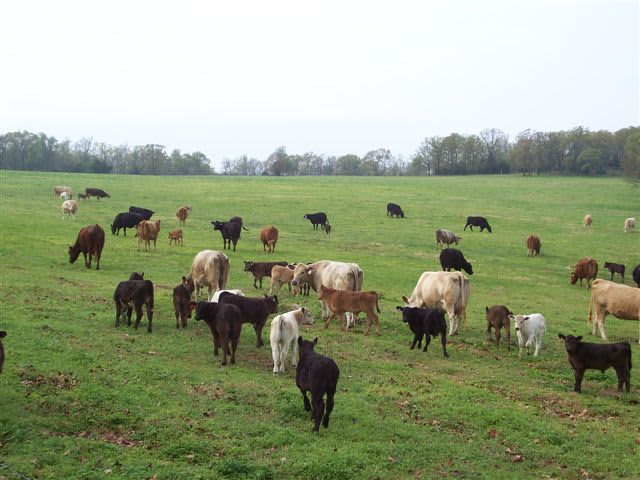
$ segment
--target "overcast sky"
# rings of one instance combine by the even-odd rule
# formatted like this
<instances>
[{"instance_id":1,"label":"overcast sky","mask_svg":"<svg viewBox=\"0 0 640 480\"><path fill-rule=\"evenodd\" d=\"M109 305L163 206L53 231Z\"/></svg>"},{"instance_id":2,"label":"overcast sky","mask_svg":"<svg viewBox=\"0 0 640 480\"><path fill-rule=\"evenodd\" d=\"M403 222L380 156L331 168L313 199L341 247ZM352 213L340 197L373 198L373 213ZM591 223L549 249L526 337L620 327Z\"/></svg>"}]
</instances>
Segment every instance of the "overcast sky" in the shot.
<instances>
[{"instance_id":1,"label":"overcast sky","mask_svg":"<svg viewBox=\"0 0 640 480\"><path fill-rule=\"evenodd\" d=\"M263 160L280 144L290 153L363 154L381 146L408 158L426 136L477 133L488 126L502 129L512 137L526 128L546 131L584 127L613 130L640 123L639 29L640 15L638 1L381 1L175 1L169 2L123 1L19 1L4 1L0 11L0 133L25 129L75 141L84 136L114 145L157 143L186 152L203 151L217 168L224 159L246 154Z\"/></svg>"}]
</instances>

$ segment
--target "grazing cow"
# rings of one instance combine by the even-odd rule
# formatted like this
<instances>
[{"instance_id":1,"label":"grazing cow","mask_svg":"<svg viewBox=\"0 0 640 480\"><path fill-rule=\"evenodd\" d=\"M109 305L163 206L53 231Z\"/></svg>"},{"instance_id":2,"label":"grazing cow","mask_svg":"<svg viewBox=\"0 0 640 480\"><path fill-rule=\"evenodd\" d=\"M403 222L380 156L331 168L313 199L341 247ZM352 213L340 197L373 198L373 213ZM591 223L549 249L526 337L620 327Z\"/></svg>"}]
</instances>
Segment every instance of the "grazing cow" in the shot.
<instances>
[{"instance_id":1,"label":"grazing cow","mask_svg":"<svg viewBox=\"0 0 640 480\"><path fill-rule=\"evenodd\" d=\"M527 239L527 256L537 256L540 254L541 242L539 237L535 235L530 235Z\"/></svg>"},{"instance_id":2,"label":"grazing cow","mask_svg":"<svg viewBox=\"0 0 640 480\"><path fill-rule=\"evenodd\" d=\"M632 275L632 277L638 288L640 288L640 264L638 264L634 269Z\"/></svg>"},{"instance_id":3,"label":"grazing cow","mask_svg":"<svg viewBox=\"0 0 640 480\"><path fill-rule=\"evenodd\" d=\"M249 230L244 227L242 217L236 216L234 216L229 219L230 224L231 223L236 223L240 225L243 230L247 231Z\"/></svg>"},{"instance_id":4,"label":"grazing cow","mask_svg":"<svg viewBox=\"0 0 640 480\"><path fill-rule=\"evenodd\" d=\"M448 246L453 243L457 245L462 238L453 232L449 230L439 229L435 231L436 237L436 247L440 245L440 249L445 243Z\"/></svg>"},{"instance_id":5,"label":"grazing cow","mask_svg":"<svg viewBox=\"0 0 640 480\"><path fill-rule=\"evenodd\" d=\"M322 260L307 264L301 263L296 265L294 271L294 279L291 281L293 286L301 285L305 283L309 285L315 292L319 292L322 285L326 287L340 290L361 291L362 289L364 275L359 265L352 263L336 262L328 260ZM322 306L322 318L326 320L330 315L325 302L321 302ZM354 326L355 318L351 313L347 313L348 327Z\"/></svg>"},{"instance_id":6,"label":"grazing cow","mask_svg":"<svg viewBox=\"0 0 640 480\"><path fill-rule=\"evenodd\" d=\"M69 246L69 262L74 263L77 259L80 253L83 253L86 268L90 268L91 266L92 257L95 256L96 260L96 270L99 270L99 266L101 255L105 240L105 235L104 230L97 224L84 227L79 231L75 244L73 246ZM89 254L89 258L87 262L87 254Z\"/></svg>"},{"instance_id":7,"label":"grazing cow","mask_svg":"<svg viewBox=\"0 0 640 480\"><path fill-rule=\"evenodd\" d=\"M314 323L314 318L309 310L294 304L293 306L294 310L288 312L274 317L271 323L270 336L270 341L274 365L273 370L273 374L284 373L284 368L289 348L293 345L292 360L292 366L297 366L298 350L298 345L297 340L300 334L300 329L301 325L306 324L310 325Z\"/></svg>"},{"instance_id":8,"label":"grazing cow","mask_svg":"<svg viewBox=\"0 0 640 480\"><path fill-rule=\"evenodd\" d=\"M631 218L627 218L624 223L624 232L629 233L627 232L632 232L636 227L636 219L632 217Z\"/></svg>"},{"instance_id":9,"label":"grazing cow","mask_svg":"<svg viewBox=\"0 0 640 480\"><path fill-rule=\"evenodd\" d=\"M62 204L62 219L65 219L65 216L74 218L78 208L78 204L76 200L65 200Z\"/></svg>"},{"instance_id":10,"label":"grazing cow","mask_svg":"<svg viewBox=\"0 0 640 480\"><path fill-rule=\"evenodd\" d=\"M278 239L278 230L274 226L270 225L264 227L261 231L260 235L260 239L263 244L263 251L268 248L268 253L274 253L276 244Z\"/></svg>"},{"instance_id":11,"label":"grazing cow","mask_svg":"<svg viewBox=\"0 0 640 480\"><path fill-rule=\"evenodd\" d=\"M183 243L183 233L182 229L177 229L179 230L171 231L169 232L168 237L169 241L169 245L171 245L173 240L177 246L178 242L182 247Z\"/></svg>"},{"instance_id":12,"label":"grazing cow","mask_svg":"<svg viewBox=\"0 0 640 480\"><path fill-rule=\"evenodd\" d=\"M187 325L187 319L191 317L192 313L191 302L191 297L195 288L192 282L188 282L186 277L182 276L182 283L177 286L173 289L173 302L176 321L176 328L179 329L181 324L184 329Z\"/></svg>"},{"instance_id":13,"label":"grazing cow","mask_svg":"<svg viewBox=\"0 0 640 480\"><path fill-rule=\"evenodd\" d=\"M466 222L464 229L466 232L466 228L469 226L471 231L473 231L473 226L480 227L481 232L486 228L490 234L492 230L486 219L486 218L478 216L468 216Z\"/></svg>"},{"instance_id":14,"label":"grazing cow","mask_svg":"<svg viewBox=\"0 0 640 480\"><path fill-rule=\"evenodd\" d=\"M416 285L409 299L405 296L401 297L409 307L421 307L442 308L447 311L450 323L449 336L457 335L458 325L466 320L466 308L470 293L470 282L461 272L423 272Z\"/></svg>"},{"instance_id":15,"label":"grazing cow","mask_svg":"<svg viewBox=\"0 0 640 480\"><path fill-rule=\"evenodd\" d=\"M94 196L99 200L102 198L110 198L110 195L103 190L98 188L86 188L85 191L86 196L89 197Z\"/></svg>"},{"instance_id":16,"label":"grazing cow","mask_svg":"<svg viewBox=\"0 0 640 480\"><path fill-rule=\"evenodd\" d=\"M69 198L71 199L72 192L72 188L67 186L54 186L53 191L54 198L59 197L61 193L65 192L69 194L70 196Z\"/></svg>"},{"instance_id":17,"label":"grazing cow","mask_svg":"<svg viewBox=\"0 0 640 480\"><path fill-rule=\"evenodd\" d=\"M501 328L505 329L507 349L510 351L510 315L514 314L504 305L494 305L491 307L485 307L487 341L492 341L491 334L492 327L494 330L496 346L499 348L500 342L500 332Z\"/></svg>"},{"instance_id":18,"label":"grazing cow","mask_svg":"<svg viewBox=\"0 0 640 480\"><path fill-rule=\"evenodd\" d=\"M138 329L143 314L141 305L145 305L148 325L147 328L148 333L152 333L152 325L154 302L154 290L153 283L149 280L128 280L119 283L115 289L113 297L116 309L116 315L115 326L119 327L121 315L126 312L127 320L127 325L131 326L131 318L133 309L135 308L136 316L135 329Z\"/></svg>"},{"instance_id":19,"label":"grazing cow","mask_svg":"<svg viewBox=\"0 0 640 480\"><path fill-rule=\"evenodd\" d=\"M314 348L318 341L317 337L312 341L304 341L300 335L297 340L300 356L296 371L296 384L302 393L305 411L311 411L314 422L313 432L318 432L321 421L326 429L329 423L329 418L334 406L334 398L339 377L339 368L332 359L315 352ZM307 396L307 392L311 392L311 404ZM326 412L323 397L326 393Z\"/></svg>"},{"instance_id":20,"label":"grazing cow","mask_svg":"<svg viewBox=\"0 0 640 480\"><path fill-rule=\"evenodd\" d=\"M0 331L0 373L2 373L5 356L3 344L2 339L6 337L7 333L6 331Z\"/></svg>"},{"instance_id":21,"label":"grazing cow","mask_svg":"<svg viewBox=\"0 0 640 480\"><path fill-rule=\"evenodd\" d=\"M245 296L243 292L241 290L237 289L226 289L224 290L219 290L214 293L212 298L212 302L219 302L220 295L226 292L227 293L231 293L240 296Z\"/></svg>"},{"instance_id":22,"label":"grazing cow","mask_svg":"<svg viewBox=\"0 0 640 480\"><path fill-rule=\"evenodd\" d=\"M230 264L228 256L222 252L210 250L203 250L194 257L190 273L186 276L187 281L191 281L195 284L196 298L196 302L199 298L199 291L202 286L208 287L208 301L212 301L213 294L218 290L224 289L226 285L230 268Z\"/></svg>"},{"instance_id":23,"label":"grazing cow","mask_svg":"<svg viewBox=\"0 0 640 480\"><path fill-rule=\"evenodd\" d=\"M319 225L323 227L327 222L327 215L323 212L316 212L318 213L305 214L303 218L309 220L312 224L314 230L316 230Z\"/></svg>"},{"instance_id":24,"label":"grazing cow","mask_svg":"<svg viewBox=\"0 0 640 480\"><path fill-rule=\"evenodd\" d=\"M239 341L242 325L240 309L234 305L218 303L198 302L199 303L191 302L191 309L195 308L195 320L204 320L210 329L212 333L214 348L214 355L218 356L218 348L221 348L223 353L223 360L221 365L227 365L227 353L231 355L230 360L232 364L235 364L235 355Z\"/></svg>"},{"instance_id":25,"label":"grazing cow","mask_svg":"<svg viewBox=\"0 0 640 480\"><path fill-rule=\"evenodd\" d=\"M154 245L154 250L156 250L157 237L160 230L160 220L152 221L142 220L136 227L136 233L138 249L136 250L140 251L140 246L143 241L145 246L145 251L150 251L150 242L153 241Z\"/></svg>"},{"instance_id":26,"label":"grazing cow","mask_svg":"<svg viewBox=\"0 0 640 480\"><path fill-rule=\"evenodd\" d=\"M332 227L328 222L326 222L323 227L322 227L327 235L330 235Z\"/></svg>"},{"instance_id":27,"label":"grazing cow","mask_svg":"<svg viewBox=\"0 0 640 480\"><path fill-rule=\"evenodd\" d=\"M185 205L178 208L176 212L176 216L179 220L179 226L185 226L186 224L186 218L187 220L189 214L191 213L192 209L190 206Z\"/></svg>"},{"instance_id":28,"label":"grazing cow","mask_svg":"<svg viewBox=\"0 0 640 480\"><path fill-rule=\"evenodd\" d=\"M592 314L594 307L596 316L593 325L593 335L596 335L596 327L598 327L603 340L607 340L604 322L605 324L606 315L610 313L617 318L627 320L640 320L640 289L618 284L601 279L596 279L593 283L587 323L592 324Z\"/></svg>"},{"instance_id":29,"label":"grazing cow","mask_svg":"<svg viewBox=\"0 0 640 480\"><path fill-rule=\"evenodd\" d=\"M126 228L136 228L139 223L145 219L141 214L137 213L127 212L123 212L117 214L111 226L112 235L119 235L120 229L124 229L124 236L126 236Z\"/></svg>"},{"instance_id":30,"label":"grazing cow","mask_svg":"<svg viewBox=\"0 0 640 480\"><path fill-rule=\"evenodd\" d=\"M374 291L369 291L365 292L361 291L337 290L323 286L322 284L317 297L327 305L330 314L325 323L325 329L328 327L332 319L337 316L345 318L344 325L341 320L341 330L345 330L347 323L345 313L350 312L357 316L361 312L365 313L367 317L367 322L364 335L369 335L370 328L372 319L375 325L375 334L380 336L379 327L379 319L375 312L380 313L378 302L378 294Z\"/></svg>"},{"instance_id":31,"label":"grazing cow","mask_svg":"<svg viewBox=\"0 0 640 480\"><path fill-rule=\"evenodd\" d=\"M583 220L583 224L585 228L587 227L591 227L592 225L592 215L588 214L584 216Z\"/></svg>"},{"instance_id":32,"label":"grazing cow","mask_svg":"<svg viewBox=\"0 0 640 480\"><path fill-rule=\"evenodd\" d=\"M72 195L65 191L63 191L59 196L60 199L64 201L72 199Z\"/></svg>"},{"instance_id":33,"label":"grazing cow","mask_svg":"<svg viewBox=\"0 0 640 480\"><path fill-rule=\"evenodd\" d=\"M150 220L152 216L155 212L145 208L133 206L129 206L129 212L133 213L137 213L141 215L142 216L144 220Z\"/></svg>"},{"instance_id":34,"label":"grazing cow","mask_svg":"<svg viewBox=\"0 0 640 480\"><path fill-rule=\"evenodd\" d=\"M232 304L237 306L240 310L242 314L242 323L252 323L256 334L256 347L260 347L264 345L261 336L262 330L269 315L277 312L278 304L278 300L277 296L270 296L264 295L264 298L253 298L236 295L228 292L220 293L219 302L225 304Z\"/></svg>"},{"instance_id":35,"label":"grazing cow","mask_svg":"<svg viewBox=\"0 0 640 480\"><path fill-rule=\"evenodd\" d=\"M213 226L214 230L220 231L223 239L223 249L231 249L231 245L233 242L233 251L235 251L237 242L240 237L241 225L237 223L233 222L228 222L212 221Z\"/></svg>"},{"instance_id":36,"label":"grazing cow","mask_svg":"<svg viewBox=\"0 0 640 480\"><path fill-rule=\"evenodd\" d=\"M407 307L397 306L396 309L402 312L403 317L402 321L408 324L411 330L414 334L414 338L412 343L410 349L414 349L417 343L420 349L422 345L422 338L426 335L425 345L423 351L426 353L431 340L431 336L436 336L440 334L444 357L450 357L446 350L446 321L442 310L435 308L427 308Z\"/></svg>"},{"instance_id":37,"label":"grazing cow","mask_svg":"<svg viewBox=\"0 0 640 480\"><path fill-rule=\"evenodd\" d=\"M609 271L611 275L611 279L609 280L613 281L613 279L614 273L618 273L621 277L622 283L624 283L625 266L626 265L609 262L605 262L603 267Z\"/></svg>"},{"instance_id":38,"label":"grazing cow","mask_svg":"<svg viewBox=\"0 0 640 480\"><path fill-rule=\"evenodd\" d=\"M596 279L598 271L598 264L593 258L589 257L585 257L580 259L577 264L573 267L574 271L572 272L570 280L572 285L576 283L580 279L580 286L582 286L582 280L586 278L587 284L587 288L591 288L591 280Z\"/></svg>"},{"instance_id":39,"label":"grazing cow","mask_svg":"<svg viewBox=\"0 0 640 480\"><path fill-rule=\"evenodd\" d=\"M394 203L388 203L387 206L387 216L391 217L392 219L395 215L396 217L397 218L404 218L404 213L401 207L398 205Z\"/></svg>"},{"instance_id":40,"label":"grazing cow","mask_svg":"<svg viewBox=\"0 0 640 480\"><path fill-rule=\"evenodd\" d=\"M286 266L289 264L285 261L273 262L262 262L244 261L244 272L250 272L253 274L254 278L253 284L255 289L262 288L262 279L265 277L270 277L271 275L272 268L277 265L280 266ZM259 288L257 284L256 286L256 281L259 281Z\"/></svg>"},{"instance_id":41,"label":"grazing cow","mask_svg":"<svg viewBox=\"0 0 640 480\"><path fill-rule=\"evenodd\" d=\"M451 248L447 248L442 250L439 257L441 266L444 271L450 271L452 268L458 271L463 270L468 274L472 276L473 272L472 265L465 259L463 253L459 250Z\"/></svg>"},{"instance_id":42,"label":"grazing cow","mask_svg":"<svg viewBox=\"0 0 640 480\"><path fill-rule=\"evenodd\" d=\"M575 378L574 392L581 393L581 385L585 370L590 369L600 370L603 374L608 368L613 367L616 372L618 381L618 392L622 392L623 385L627 386L625 391L630 392L630 371L632 367L631 355L631 347L628 342L624 342L608 344L599 344L582 342L582 336L575 337L571 335L564 335L559 332L558 337L564 341L566 351L568 360L574 370Z\"/></svg>"},{"instance_id":43,"label":"grazing cow","mask_svg":"<svg viewBox=\"0 0 640 480\"><path fill-rule=\"evenodd\" d=\"M533 344L535 347L534 356L538 356L542 342L542 338L546 330L546 322L544 317L538 313L526 315L516 315L510 314L508 318L514 322L514 328L518 337L519 353L520 357L525 346L529 355L530 348Z\"/></svg>"},{"instance_id":44,"label":"grazing cow","mask_svg":"<svg viewBox=\"0 0 640 480\"><path fill-rule=\"evenodd\" d=\"M78 199L81 199L86 200L90 198L84 193L78 193Z\"/></svg>"}]
</instances>

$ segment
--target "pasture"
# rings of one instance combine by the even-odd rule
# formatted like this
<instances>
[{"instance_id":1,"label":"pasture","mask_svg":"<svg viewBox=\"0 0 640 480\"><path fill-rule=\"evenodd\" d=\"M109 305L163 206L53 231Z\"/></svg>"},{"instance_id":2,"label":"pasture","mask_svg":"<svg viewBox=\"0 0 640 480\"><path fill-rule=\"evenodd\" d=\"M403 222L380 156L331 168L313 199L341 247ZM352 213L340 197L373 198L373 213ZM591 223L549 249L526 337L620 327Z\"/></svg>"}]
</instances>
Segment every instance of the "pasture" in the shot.
<instances>
[{"instance_id":1,"label":"pasture","mask_svg":"<svg viewBox=\"0 0 640 480\"><path fill-rule=\"evenodd\" d=\"M640 215L639 190L619 178L487 176L430 178L332 177L264 178L212 177L164 177L0 172L0 330L7 330L5 371L0 375L0 478L250 478L254 479L441 478L640 478L640 354L637 322L606 318L609 341L630 341L633 354L630 394L617 394L615 372L587 371L581 396L573 393L573 375L557 333L584 335L586 341L601 342L586 326L590 291L569 284L570 266L583 256L593 256L600 264L599 278L610 278L602 266L607 261L627 264L627 286L634 266L640 262L640 233L624 234L623 219ZM243 217L246 228L235 252L226 250L232 263L228 286L256 296L252 276L242 271L243 260L305 262L323 259L357 262L364 271L364 289L381 293L380 337L363 335L363 321L344 334L335 322L325 331L315 295L293 299L284 287L279 294L281 313L297 302L312 309L317 323L301 328L304 339L320 338L316 350L333 358L341 371L330 427L315 434L295 382L295 370L287 363L285 375L273 376L268 322L262 337L267 346L256 350L254 328L244 324L235 365L222 367L212 353L211 334L204 323L190 320L186 331L176 331L171 291L188 272L194 255L202 249L222 250L221 234L212 230L211 220L226 220L235 214ZM395 307L411 292L422 271L440 270L434 236L436 228L449 228L463 237L459 247L474 267L466 322L446 346L451 358L443 358L438 338L427 351L408 350L413 337ZM540 357L518 357L514 328L510 353L485 340L485 306L504 303L515 313L541 312L548 320ZM126 325L114 328L113 288L136 270L155 284L154 333L148 334L144 317L139 332ZM135 230L112 237L109 227L116 213L128 210L129 204L153 209L162 225L156 252L136 252ZM99 271L86 269L81 258L69 265L67 251L82 226L98 222L107 234ZM81 200L75 220L61 220L60 200L52 196L53 185L70 185L75 195L86 187L102 187L112 198ZM178 228L177 207L185 203L193 207L184 230L184 246L169 246L167 232ZM280 233L275 255L265 253L258 237L261 226L274 224ZM494 233L462 231L467 214L486 216ZM325 211L333 228L330 236L312 227L303 214ZM542 239L541 257L527 258L525 241L533 232ZM386 202L401 204L405 219L386 218ZM593 214L593 228L585 229L581 222L585 213Z\"/></svg>"}]
</instances>

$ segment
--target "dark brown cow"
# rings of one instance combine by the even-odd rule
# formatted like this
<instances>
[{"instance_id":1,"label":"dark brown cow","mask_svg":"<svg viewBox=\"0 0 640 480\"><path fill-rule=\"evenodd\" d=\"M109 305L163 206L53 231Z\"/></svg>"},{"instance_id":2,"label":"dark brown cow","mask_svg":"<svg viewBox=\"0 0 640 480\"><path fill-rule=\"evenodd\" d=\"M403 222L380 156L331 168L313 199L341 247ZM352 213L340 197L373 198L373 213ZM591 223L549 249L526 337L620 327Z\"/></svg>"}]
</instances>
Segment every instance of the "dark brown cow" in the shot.
<instances>
[{"instance_id":1,"label":"dark brown cow","mask_svg":"<svg viewBox=\"0 0 640 480\"><path fill-rule=\"evenodd\" d=\"M133 309L135 308L136 316L135 329L138 329L143 314L141 306L145 305L148 325L147 330L150 334L152 331L152 325L154 302L154 290L153 283L149 280L139 280L137 279L120 282L115 289L113 297L116 309L116 314L115 327L119 326L121 317L126 311L127 321L127 325L131 326L131 318ZM132 274L131 278L140 278L136 277Z\"/></svg>"},{"instance_id":2,"label":"dark brown cow","mask_svg":"<svg viewBox=\"0 0 640 480\"><path fill-rule=\"evenodd\" d=\"M368 336L370 329L372 319L375 325L375 334L380 336L379 327L379 319L375 312L380 313L378 302L378 294L374 291L369 291L365 292L357 291L338 290L326 287L322 284L317 297L326 304L330 313L328 318L325 323L325 328L328 328L331 320L336 316L344 317L344 322L341 321L341 329L344 331L346 327L346 318L344 314L348 312L358 315L361 311L367 315L367 323L364 334Z\"/></svg>"},{"instance_id":3,"label":"dark brown cow","mask_svg":"<svg viewBox=\"0 0 640 480\"><path fill-rule=\"evenodd\" d=\"M578 261L574 268L574 270L571 275L571 284L575 284L580 279L580 286L582 286L582 280L586 278L587 284L587 288L591 288L591 280L596 279L598 271L598 264L593 258L589 257L584 257Z\"/></svg>"},{"instance_id":4,"label":"dark brown cow","mask_svg":"<svg viewBox=\"0 0 640 480\"><path fill-rule=\"evenodd\" d=\"M179 220L179 226L187 225L186 224L186 220L189 214L192 210L193 209L189 206L180 206L176 212L176 216Z\"/></svg>"},{"instance_id":5,"label":"dark brown cow","mask_svg":"<svg viewBox=\"0 0 640 480\"><path fill-rule=\"evenodd\" d=\"M527 256L538 256L540 253L541 243L539 237L535 235L530 235L527 239Z\"/></svg>"},{"instance_id":6,"label":"dark brown cow","mask_svg":"<svg viewBox=\"0 0 640 480\"><path fill-rule=\"evenodd\" d=\"M621 277L622 283L624 283L624 279L625 271L626 268L624 264L620 264L609 262L605 262L604 264L604 268L608 270L610 272L611 276L611 281L613 281L613 279L614 273L618 273Z\"/></svg>"},{"instance_id":7,"label":"dark brown cow","mask_svg":"<svg viewBox=\"0 0 640 480\"><path fill-rule=\"evenodd\" d=\"M501 328L504 328L506 338L507 350L510 350L510 320L509 315L514 315L505 305L494 305L491 307L485 307L487 341L491 341L491 329L494 328L495 339L497 348L499 348L500 340L500 332Z\"/></svg>"},{"instance_id":8,"label":"dark brown cow","mask_svg":"<svg viewBox=\"0 0 640 480\"><path fill-rule=\"evenodd\" d=\"M231 363L235 365L235 355L242 328L241 313L238 307L234 305L211 302L190 302L190 308L195 310L195 320L204 320L212 332L214 347L214 355L218 355L218 348L222 348L223 352L223 360L221 365L227 365L227 353L231 355Z\"/></svg>"},{"instance_id":9,"label":"dark brown cow","mask_svg":"<svg viewBox=\"0 0 640 480\"><path fill-rule=\"evenodd\" d=\"M252 323L256 334L256 348L264 345L261 336L262 330L269 315L277 312L278 304L278 300L277 296L270 296L264 295L264 298L253 298L241 296L228 292L222 292L219 297L219 303L236 305L240 310L242 314L242 323Z\"/></svg>"},{"instance_id":10,"label":"dark brown cow","mask_svg":"<svg viewBox=\"0 0 640 480\"><path fill-rule=\"evenodd\" d=\"M99 270L100 257L104 246L105 236L104 230L97 224L95 225L87 226L82 228L79 233L76 241L74 245L69 247L69 262L74 263L77 259L80 253L83 253L86 267L90 269L91 265L92 257L96 256L96 270ZM87 254L89 254L89 258L87 262Z\"/></svg>"},{"instance_id":11,"label":"dark brown cow","mask_svg":"<svg viewBox=\"0 0 640 480\"><path fill-rule=\"evenodd\" d=\"M176 321L176 328L179 329L181 324L182 328L187 328L187 319L191 318L192 312L191 299L195 286L193 282L189 282L183 275L182 279L182 283L173 289L173 302Z\"/></svg>"},{"instance_id":12,"label":"dark brown cow","mask_svg":"<svg viewBox=\"0 0 640 480\"><path fill-rule=\"evenodd\" d=\"M260 235L260 239L263 244L263 251L268 249L268 253L274 253L276 244L278 239L278 230L273 225L269 225L264 227L261 231Z\"/></svg>"},{"instance_id":13,"label":"dark brown cow","mask_svg":"<svg viewBox=\"0 0 640 480\"><path fill-rule=\"evenodd\" d=\"M85 191L87 198L94 196L99 200L101 198L110 198L110 195L103 190L98 188L86 188Z\"/></svg>"},{"instance_id":14,"label":"dark brown cow","mask_svg":"<svg viewBox=\"0 0 640 480\"><path fill-rule=\"evenodd\" d=\"M275 262L260 262L244 261L244 271L253 273L254 279L253 283L255 289L262 288L262 279L265 277L270 277L272 268L276 265L282 266L286 266L289 264L285 261ZM259 281L259 287L256 283L256 281Z\"/></svg>"}]
</instances>

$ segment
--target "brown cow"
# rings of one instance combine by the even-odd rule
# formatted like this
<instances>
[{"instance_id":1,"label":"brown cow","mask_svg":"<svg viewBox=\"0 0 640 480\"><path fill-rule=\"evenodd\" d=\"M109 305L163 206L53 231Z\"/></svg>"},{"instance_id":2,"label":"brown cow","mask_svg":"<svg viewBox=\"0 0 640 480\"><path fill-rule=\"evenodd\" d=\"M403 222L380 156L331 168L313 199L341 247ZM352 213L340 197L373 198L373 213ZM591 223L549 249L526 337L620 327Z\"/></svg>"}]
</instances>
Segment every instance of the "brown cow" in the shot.
<instances>
[{"instance_id":1,"label":"brown cow","mask_svg":"<svg viewBox=\"0 0 640 480\"><path fill-rule=\"evenodd\" d=\"M584 227L591 227L592 225L592 215L588 214L584 216L583 221Z\"/></svg>"},{"instance_id":2,"label":"brown cow","mask_svg":"<svg viewBox=\"0 0 640 480\"><path fill-rule=\"evenodd\" d=\"M539 255L541 246L540 238L535 235L530 235L527 239L527 255L530 256Z\"/></svg>"},{"instance_id":3,"label":"brown cow","mask_svg":"<svg viewBox=\"0 0 640 480\"><path fill-rule=\"evenodd\" d=\"M272 225L268 225L263 228L260 234L260 239L263 244L263 251L268 248L268 253L274 253L276 244L278 239L278 230Z\"/></svg>"},{"instance_id":4,"label":"brown cow","mask_svg":"<svg viewBox=\"0 0 640 480\"><path fill-rule=\"evenodd\" d=\"M580 279L580 286L582 286L582 280L586 278L587 284L587 288L591 288L591 280L596 279L598 271L598 264L593 258L589 257L584 257L578 261L574 268L574 270L571 275L571 285L575 284Z\"/></svg>"},{"instance_id":5,"label":"brown cow","mask_svg":"<svg viewBox=\"0 0 640 480\"><path fill-rule=\"evenodd\" d=\"M177 246L178 242L182 247L183 243L183 233L182 229L177 229L179 230L171 231L169 232L168 236L169 242L170 240L169 245L171 245L173 240Z\"/></svg>"},{"instance_id":6,"label":"brown cow","mask_svg":"<svg viewBox=\"0 0 640 480\"><path fill-rule=\"evenodd\" d=\"M96 256L96 270L99 270L99 264L102 250L104 246L105 238L104 230L97 224L95 225L87 226L82 228L79 233L76 241L74 245L69 247L69 262L74 263L82 251L85 261L85 266L90 269L91 266L92 256ZM87 263L87 252L89 255L89 259Z\"/></svg>"},{"instance_id":7,"label":"brown cow","mask_svg":"<svg viewBox=\"0 0 640 480\"><path fill-rule=\"evenodd\" d=\"M150 242L153 241L154 243L154 251L156 248L156 244L157 238L160 228L160 220L152 221L148 221L144 220L139 222L136 228L137 231L136 236L138 239L138 246L137 250L140 251L140 245L143 241L145 245L145 251L150 251Z\"/></svg>"},{"instance_id":8,"label":"brown cow","mask_svg":"<svg viewBox=\"0 0 640 480\"><path fill-rule=\"evenodd\" d=\"M509 315L513 315L505 305L495 305L491 307L485 307L486 317L486 326L487 340L491 342L491 330L493 327L496 340L496 345L499 349L500 339L500 329L504 327L506 335L507 350L510 350L510 320Z\"/></svg>"},{"instance_id":9,"label":"brown cow","mask_svg":"<svg viewBox=\"0 0 640 480\"><path fill-rule=\"evenodd\" d=\"M71 187L65 186L54 186L53 191L54 198L55 197L59 197L61 193L66 192L68 193L70 197L68 198L72 198L72 191Z\"/></svg>"},{"instance_id":10,"label":"brown cow","mask_svg":"<svg viewBox=\"0 0 640 480\"><path fill-rule=\"evenodd\" d=\"M330 314L325 323L325 328L328 328L331 320L336 316L341 316L345 321L341 323L341 328L344 332L346 325L346 320L345 313L350 312L356 315L363 311L367 316L367 324L364 334L369 335L372 318L375 324L375 331L376 335L380 335L379 330L379 319L375 312L380 312L378 304L378 294L374 291L361 292L357 291L338 290L326 287L322 284L317 297L327 305Z\"/></svg>"},{"instance_id":11,"label":"brown cow","mask_svg":"<svg viewBox=\"0 0 640 480\"><path fill-rule=\"evenodd\" d=\"M186 224L186 220L189 214L191 213L192 209L190 206L185 205L178 208L176 212L176 216L179 220L179 226L187 225Z\"/></svg>"}]
</instances>

